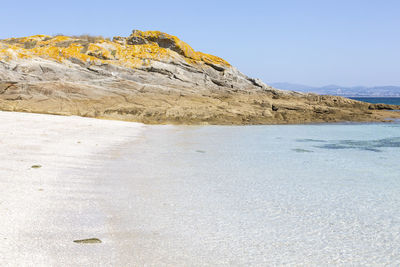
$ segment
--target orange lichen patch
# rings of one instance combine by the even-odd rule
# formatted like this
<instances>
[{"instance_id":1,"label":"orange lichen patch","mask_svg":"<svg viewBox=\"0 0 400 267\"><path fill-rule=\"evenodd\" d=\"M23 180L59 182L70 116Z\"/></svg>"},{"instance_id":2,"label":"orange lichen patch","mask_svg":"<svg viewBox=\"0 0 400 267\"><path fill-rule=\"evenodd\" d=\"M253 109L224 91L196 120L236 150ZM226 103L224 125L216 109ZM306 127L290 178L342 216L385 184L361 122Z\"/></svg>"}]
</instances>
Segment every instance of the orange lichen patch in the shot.
<instances>
[{"instance_id":1,"label":"orange lichen patch","mask_svg":"<svg viewBox=\"0 0 400 267\"><path fill-rule=\"evenodd\" d=\"M82 53L82 51L84 48L81 44L73 43L71 45L65 48L61 48L59 53L60 53L63 58L65 58L74 57L83 61L92 60L96 59L84 53Z\"/></svg>"},{"instance_id":2,"label":"orange lichen patch","mask_svg":"<svg viewBox=\"0 0 400 267\"><path fill-rule=\"evenodd\" d=\"M37 47L31 50L32 55L38 56L47 59L53 59L60 62L62 61L61 50L60 48L52 46L47 46L49 47Z\"/></svg>"},{"instance_id":3,"label":"orange lichen patch","mask_svg":"<svg viewBox=\"0 0 400 267\"><path fill-rule=\"evenodd\" d=\"M66 40L70 40L73 38L66 36L56 36L54 37L50 40L52 43L66 41Z\"/></svg>"},{"instance_id":4,"label":"orange lichen patch","mask_svg":"<svg viewBox=\"0 0 400 267\"><path fill-rule=\"evenodd\" d=\"M126 48L119 51L119 52L124 54L125 58L131 58L136 57L142 59L154 59L161 60L173 57L173 53L172 53L166 49L162 48L155 44L145 44L143 45L135 45L124 47Z\"/></svg>"},{"instance_id":5,"label":"orange lichen patch","mask_svg":"<svg viewBox=\"0 0 400 267\"><path fill-rule=\"evenodd\" d=\"M173 60L184 60L189 64L197 66L208 65L218 65L226 67L230 67L229 63L218 57L194 51L189 45L178 38L168 34L157 31L134 31L132 35L126 38L115 38L114 41L98 38L86 39L64 36L57 36L53 37L46 35L38 35L20 38L11 38L0 41L0 59L7 60L22 58L39 57L54 60L60 62L73 58L89 64L97 62L133 68L138 68L150 65L152 60L164 62L169 62Z\"/></svg>"},{"instance_id":6,"label":"orange lichen patch","mask_svg":"<svg viewBox=\"0 0 400 267\"><path fill-rule=\"evenodd\" d=\"M2 49L0 49L0 59L3 60L7 61L15 59L23 58L27 58L29 57L29 53L25 49L14 45L4 44L2 46Z\"/></svg>"},{"instance_id":7,"label":"orange lichen patch","mask_svg":"<svg viewBox=\"0 0 400 267\"><path fill-rule=\"evenodd\" d=\"M115 55L113 55L113 52L99 45L95 44L89 44L86 54L93 57L105 60L113 60L115 57Z\"/></svg>"},{"instance_id":8,"label":"orange lichen patch","mask_svg":"<svg viewBox=\"0 0 400 267\"><path fill-rule=\"evenodd\" d=\"M11 38L3 40L4 43L11 44L22 48L29 49L34 47L40 42L47 39L49 39L52 37L45 35L36 35L34 36L25 37L19 38Z\"/></svg>"},{"instance_id":9,"label":"orange lichen patch","mask_svg":"<svg viewBox=\"0 0 400 267\"><path fill-rule=\"evenodd\" d=\"M61 43L68 41L75 40L70 37L64 36L55 36L57 37L52 37L49 39L45 39L36 44L38 45L36 46L56 46Z\"/></svg>"},{"instance_id":10,"label":"orange lichen patch","mask_svg":"<svg viewBox=\"0 0 400 267\"><path fill-rule=\"evenodd\" d=\"M17 38L10 38L2 40L3 42L8 43L19 45L26 42L31 41L40 41L41 39L47 37L44 35L37 35L33 36Z\"/></svg>"},{"instance_id":11,"label":"orange lichen patch","mask_svg":"<svg viewBox=\"0 0 400 267\"><path fill-rule=\"evenodd\" d=\"M48 59L52 59L58 61L58 62L62 62L63 60L73 58L78 59L83 62L87 62L96 61L97 59L98 58L81 53L83 46L79 44L74 43L67 47L66 48L50 46L48 47L37 47L31 50L31 51L33 55Z\"/></svg>"},{"instance_id":12,"label":"orange lichen patch","mask_svg":"<svg viewBox=\"0 0 400 267\"><path fill-rule=\"evenodd\" d=\"M173 50L186 57L193 58L195 55L195 51L186 43L181 40L175 36L171 35L158 31L148 31L142 32L144 31L135 30L129 38L132 39L132 38L149 42L153 42L157 43L161 47L170 47L171 50Z\"/></svg>"},{"instance_id":13,"label":"orange lichen patch","mask_svg":"<svg viewBox=\"0 0 400 267\"><path fill-rule=\"evenodd\" d=\"M10 49L0 49L0 60L7 61L8 61L14 58L14 51Z\"/></svg>"},{"instance_id":14,"label":"orange lichen patch","mask_svg":"<svg viewBox=\"0 0 400 267\"><path fill-rule=\"evenodd\" d=\"M204 61L205 63L221 65L228 67L230 67L230 64L224 60L218 57L199 52L194 51L188 44L180 40L178 37L171 35L158 31L142 31L136 30L127 38L132 42L151 42L155 43L162 49L168 48L184 56L189 64L195 63L199 63L196 61Z\"/></svg>"},{"instance_id":15,"label":"orange lichen patch","mask_svg":"<svg viewBox=\"0 0 400 267\"><path fill-rule=\"evenodd\" d=\"M228 62L223 59L216 56L210 55L211 54L207 54L200 52L196 52L199 56L201 60L205 62L205 63L214 64L230 67L231 66Z\"/></svg>"}]
</instances>

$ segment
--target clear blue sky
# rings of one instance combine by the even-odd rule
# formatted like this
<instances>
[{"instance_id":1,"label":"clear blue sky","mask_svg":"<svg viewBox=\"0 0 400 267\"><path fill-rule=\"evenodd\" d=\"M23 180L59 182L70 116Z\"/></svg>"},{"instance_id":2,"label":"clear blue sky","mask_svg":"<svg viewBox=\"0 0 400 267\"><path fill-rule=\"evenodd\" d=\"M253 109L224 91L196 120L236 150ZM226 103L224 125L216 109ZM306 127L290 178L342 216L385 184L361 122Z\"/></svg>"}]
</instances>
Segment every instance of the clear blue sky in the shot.
<instances>
[{"instance_id":1,"label":"clear blue sky","mask_svg":"<svg viewBox=\"0 0 400 267\"><path fill-rule=\"evenodd\" d=\"M161 1L156 0L140 1L100 1L70 0L66 1L44 0L45 1L20 1L5 1L1 5L0 14L0 38L24 36L38 34L82 34L86 33L110 37L118 35L128 36L133 29L164 31L177 36L188 43L196 50L217 55L226 59L247 75L260 78L267 82L287 82L314 85L339 84L344 86L361 85L400 85L400 0L301 0L247 1L223 0L181 1L177 0Z\"/></svg>"}]
</instances>

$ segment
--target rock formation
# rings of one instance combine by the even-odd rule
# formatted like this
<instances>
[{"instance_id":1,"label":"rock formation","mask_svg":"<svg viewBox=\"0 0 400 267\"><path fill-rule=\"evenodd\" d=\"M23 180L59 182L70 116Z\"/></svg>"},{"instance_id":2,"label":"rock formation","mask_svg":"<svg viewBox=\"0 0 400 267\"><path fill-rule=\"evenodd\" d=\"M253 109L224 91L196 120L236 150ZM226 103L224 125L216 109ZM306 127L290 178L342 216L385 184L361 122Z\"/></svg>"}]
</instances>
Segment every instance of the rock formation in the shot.
<instances>
[{"instance_id":1,"label":"rock formation","mask_svg":"<svg viewBox=\"0 0 400 267\"><path fill-rule=\"evenodd\" d=\"M386 111L399 108L386 105L377 106L340 97L316 95L277 90L265 84L260 80L247 77L221 58L195 51L189 45L175 37L162 32L152 31L143 32L135 30L129 37L114 37L112 41L100 37L82 36L75 37L38 35L29 37L0 40L0 109L5 110L70 115L74 115L155 123L198 124L261 124L354 121L381 121L389 117L400 117L399 113Z\"/></svg>"}]
</instances>

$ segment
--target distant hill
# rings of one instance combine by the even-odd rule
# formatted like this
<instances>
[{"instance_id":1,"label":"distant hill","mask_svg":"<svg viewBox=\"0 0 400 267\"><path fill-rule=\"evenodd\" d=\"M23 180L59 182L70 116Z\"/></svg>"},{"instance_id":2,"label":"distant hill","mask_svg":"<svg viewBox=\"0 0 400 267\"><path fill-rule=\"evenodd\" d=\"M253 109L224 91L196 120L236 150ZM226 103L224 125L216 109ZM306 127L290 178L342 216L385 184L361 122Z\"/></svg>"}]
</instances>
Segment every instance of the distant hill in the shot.
<instances>
[{"instance_id":1,"label":"distant hill","mask_svg":"<svg viewBox=\"0 0 400 267\"><path fill-rule=\"evenodd\" d=\"M269 85L279 89L295 91L302 92L311 92L319 94L323 94L343 96L355 96L388 97L400 97L400 86L381 86L367 87L363 86L345 87L337 85L329 85L321 87L316 87L299 84L285 83L269 83Z\"/></svg>"}]
</instances>

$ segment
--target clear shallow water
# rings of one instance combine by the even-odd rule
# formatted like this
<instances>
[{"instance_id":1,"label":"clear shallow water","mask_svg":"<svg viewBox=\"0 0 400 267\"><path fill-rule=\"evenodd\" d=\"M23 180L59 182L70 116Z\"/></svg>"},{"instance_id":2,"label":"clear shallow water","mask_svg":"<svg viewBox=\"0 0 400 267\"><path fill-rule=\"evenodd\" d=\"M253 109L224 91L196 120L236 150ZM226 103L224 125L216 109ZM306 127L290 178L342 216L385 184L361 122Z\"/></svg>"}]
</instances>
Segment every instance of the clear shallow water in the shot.
<instances>
[{"instance_id":1,"label":"clear shallow water","mask_svg":"<svg viewBox=\"0 0 400 267\"><path fill-rule=\"evenodd\" d=\"M396 105L400 105L400 97L349 97L352 99L365 102L372 103L379 103Z\"/></svg>"},{"instance_id":2,"label":"clear shallow water","mask_svg":"<svg viewBox=\"0 0 400 267\"><path fill-rule=\"evenodd\" d=\"M134 145L124 157L109 168L109 184L119 195L115 197L126 203L126 207L109 207L122 213L112 227L116 229L126 229L129 237L120 247L124 254L134 255L136 263L152 265L211 265L262 266L274 264L319 265L369 265L400 264L400 124L336 124L332 125L307 125L228 127L216 126L194 127L149 126L142 139Z\"/></svg>"}]
</instances>

